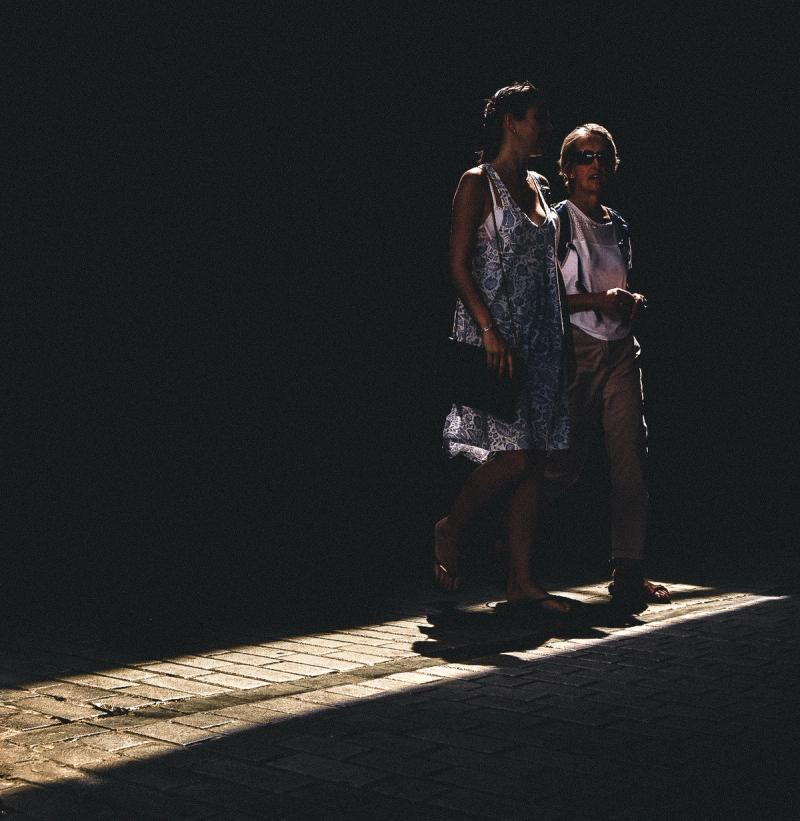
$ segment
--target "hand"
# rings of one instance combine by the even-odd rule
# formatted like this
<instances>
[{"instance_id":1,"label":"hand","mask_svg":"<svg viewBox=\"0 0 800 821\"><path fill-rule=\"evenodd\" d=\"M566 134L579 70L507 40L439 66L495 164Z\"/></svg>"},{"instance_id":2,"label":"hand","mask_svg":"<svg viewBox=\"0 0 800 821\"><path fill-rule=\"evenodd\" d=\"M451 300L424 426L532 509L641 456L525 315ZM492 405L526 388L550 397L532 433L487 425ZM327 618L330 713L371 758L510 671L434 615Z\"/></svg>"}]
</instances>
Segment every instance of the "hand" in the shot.
<instances>
[{"instance_id":1,"label":"hand","mask_svg":"<svg viewBox=\"0 0 800 821\"><path fill-rule=\"evenodd\" d=\"M485 347L488 367L500 378L507 375L509 379L513 378L514 361L513 360L513 352L501 335L493 328L483 334L484 347Z\"/></svg>"},{"instance_id":2,"label":"hand","mask_svg":"<svg viewBox=\"0 0 800 821\"><path fill-rule=\"evenodd\" d=\"M640 297L644 299L641 295L637 295L621 288L613 288L598 296L598 309L612 318L626 321L631 321L635 311L637 301L636 296Z\"/></svg>"},{"instance_id":3,"label":"hand","mask_svg":"<svg viewBox=\"0 0 800 821\"><path fill-rule=\"evenodd\" d=\"M647 305L647 301L644 295L637 293L633 293L634 303L630 317L630 321L633 322L637 319L640 313Z\"/></svg>"}]
</instances>

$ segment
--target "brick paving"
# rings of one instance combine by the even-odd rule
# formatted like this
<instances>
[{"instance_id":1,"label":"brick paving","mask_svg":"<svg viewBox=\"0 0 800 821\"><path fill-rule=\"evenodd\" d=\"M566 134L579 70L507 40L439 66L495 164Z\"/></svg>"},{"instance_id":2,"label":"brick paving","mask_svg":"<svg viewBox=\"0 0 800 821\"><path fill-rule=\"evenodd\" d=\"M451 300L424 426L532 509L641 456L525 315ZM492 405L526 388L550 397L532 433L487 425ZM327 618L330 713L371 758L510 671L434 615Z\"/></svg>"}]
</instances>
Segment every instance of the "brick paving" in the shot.
<instances>
[{"instance_id":1,"label":"brick paving","mask_svg":"<svg viewBox=\"0 0 800 821\"><path fill-rule=\"evenodd\" d=\"M487 606L491 589L461 600L459 608L424 599L429 590L392 604L375 624L319 627L311 632L255 636L229 647L217 636L213 646L163 658L125 657L114 645L75 634L73 642L29 634L0 653L0 802L8 818L79 819L395 818L412 819L502 818L527 819L789 818L798 815L796 724L800 711L794 692L798 670L800 599L792 592L671 584L675 602L623 619L609 607L600 584L560 591L584 603L569 620L511 620Z\"/></svg>"}]
</instances>

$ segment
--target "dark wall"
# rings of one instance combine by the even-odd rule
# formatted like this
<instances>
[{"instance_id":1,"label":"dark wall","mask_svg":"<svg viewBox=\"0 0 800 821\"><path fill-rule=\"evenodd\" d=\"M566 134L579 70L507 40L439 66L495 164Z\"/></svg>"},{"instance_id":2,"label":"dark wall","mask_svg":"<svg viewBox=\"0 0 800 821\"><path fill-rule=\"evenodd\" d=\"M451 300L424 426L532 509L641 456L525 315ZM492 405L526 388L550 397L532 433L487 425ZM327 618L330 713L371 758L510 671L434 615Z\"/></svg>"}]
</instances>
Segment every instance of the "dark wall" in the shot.
<instances>
[{"instance_id":1,"label":"dark wall","mask_svg":"<svg viewBox=\"0 0 800 821\"><path fill-rule=\"evenodd\" d=\"M538 167L555 182L555 161L561 136L581 121L603 122L616 136L624 162L611 200L634 225L637 263L651 307L643 327L657 539L723 550L727 538L754 539L763 550L787 532L789 388L782 359L791 300L776 297L790 278L775 241L788 197L782 184L790 145L782 126L787 99L777 69L788 54L784 21L759 11L728 13L529 4L438 8L317 6L305 15L280 6L111 9L91 4L71 14L19 5L8 30L20 57L12 99L18 149L12 166L13 224L20 229L19 260L12 268L11 310L12 556L22 573L72 582L79 588L192 589L195 579L268 591L374 585L427 559L429 526L452 490L438 448L444 408L428 373L431 348L448 327L453 298L445 273L449 204L460 173L471 164L482 99L509 81L529 77L551 92L555 126L553 143Z\"/></svg>"}]
</instances>

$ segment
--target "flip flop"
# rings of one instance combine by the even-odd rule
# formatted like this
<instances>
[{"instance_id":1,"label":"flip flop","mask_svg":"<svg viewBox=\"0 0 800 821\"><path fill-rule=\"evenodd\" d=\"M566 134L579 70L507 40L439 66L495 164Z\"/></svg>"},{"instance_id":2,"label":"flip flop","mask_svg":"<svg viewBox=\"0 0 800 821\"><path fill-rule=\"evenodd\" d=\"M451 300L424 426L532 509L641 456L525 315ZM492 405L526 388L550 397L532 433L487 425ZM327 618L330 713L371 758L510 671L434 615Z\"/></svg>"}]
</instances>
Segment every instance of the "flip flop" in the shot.
<instances>
[{"instance_id":1,"label":"flip flop","mask_svg":"<svg viewBox=\"0 0 800 821\"><path fill-rule=\"evenodd\" d=\"M554 610L543 606L545 602L549 601L563 604L567 603L562 598L551 595L547 595L536 599L527 599L514 602L506 601L497 603L495 610L498 615L515 617L546 616L564 617L570 615L573 611L573 603L569 602L569 609L565 611Z\"/></svg>"}]
</instances>

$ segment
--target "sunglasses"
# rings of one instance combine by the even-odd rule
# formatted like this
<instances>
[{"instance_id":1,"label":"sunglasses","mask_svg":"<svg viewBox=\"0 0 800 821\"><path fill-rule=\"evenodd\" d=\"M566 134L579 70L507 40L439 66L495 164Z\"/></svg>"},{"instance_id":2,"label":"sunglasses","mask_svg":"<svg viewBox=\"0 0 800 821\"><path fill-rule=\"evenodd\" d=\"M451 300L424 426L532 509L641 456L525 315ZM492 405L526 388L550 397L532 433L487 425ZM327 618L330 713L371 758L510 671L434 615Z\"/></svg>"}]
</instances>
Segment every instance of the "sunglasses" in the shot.
<instances>
[{"instance_id":1,"label":"sunglasses","mask_svg":"<svg viewBox=\"0 0 800 821\"><path fill-rule=\"evenodd\" d=\"M599 160L600 164L607 167L613 166L614 160L612 153L607 151L596 152L584 150L576 152L573 156L574 162L579 165L590 165L595 159Z\"/></svg>"}]
</instances>

